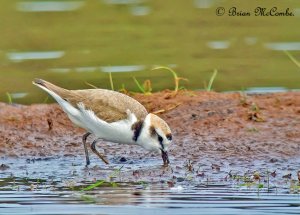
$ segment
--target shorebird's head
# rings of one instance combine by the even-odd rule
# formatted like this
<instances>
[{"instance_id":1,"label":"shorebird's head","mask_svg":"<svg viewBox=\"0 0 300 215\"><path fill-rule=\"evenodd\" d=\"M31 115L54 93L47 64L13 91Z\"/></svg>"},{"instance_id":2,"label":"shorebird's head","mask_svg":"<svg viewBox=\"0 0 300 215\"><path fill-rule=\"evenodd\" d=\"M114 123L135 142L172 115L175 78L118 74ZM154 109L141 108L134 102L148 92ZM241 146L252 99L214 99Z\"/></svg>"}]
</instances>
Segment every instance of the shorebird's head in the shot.
<instances>
[{"instance_id":1,"label":"shorebird's head","mask_svg":"<svg viewBox=\"0 0 300 215\"><path fill-rule=\"evenodd\" d=\"M156 115L151 113L146 116L146 117L141 126L141 128L139 136L137 140L137 143L146 149L150 151L155 151L161 153L164 164L164 165L168 165L169 163L168 153L167 153L169 145L171 144L172 140L172 136L171 131L167 123L162 119Z\"/></svg>"}]
</instances>

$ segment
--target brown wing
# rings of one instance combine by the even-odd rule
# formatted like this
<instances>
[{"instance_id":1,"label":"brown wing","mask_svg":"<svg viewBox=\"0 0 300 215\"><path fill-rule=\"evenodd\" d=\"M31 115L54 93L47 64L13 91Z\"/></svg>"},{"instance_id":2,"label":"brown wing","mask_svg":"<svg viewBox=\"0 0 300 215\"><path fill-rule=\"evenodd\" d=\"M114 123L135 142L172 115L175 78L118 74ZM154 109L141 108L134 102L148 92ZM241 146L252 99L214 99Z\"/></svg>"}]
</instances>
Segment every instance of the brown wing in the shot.
<instances>
[{"instance_id":1,"label":"brown wing","mask_svg":"<svg viewBox=\"0 0 300 215\"><path fill-rule=\"evenodd\" d=\"M71 103L75 108L79 102L83 103L87 109L91 109L99 118L108 122L113 122L127 118L126 110L128 109L135 114L138 119L143 119L148 114L144 106L134 99L128 96L114 91L102 89L90 89L86 90L71 90L63 95L65 99Z\"/></svg>"},{"instance_id":2,"label":"brown wing","mask_svg":"<svg viewBox=\"0 0 300 215\"><path fill-rule=\"evenodd\" d=\"M81 102L84 104L87 109L91 109L99 118L108 122L113 122L121 120L127 118L127 114L126 111L127 109L134 113L138 119L144 119L148 113L144 106L134 99L124 94L117 92L109 90L101 89L73 90L68 90L57 86L49 82L45 81L41 79L35 79L34 84L43 86L56 93L61 97L69 102L75 107L77 107L77 104Z\"/></svg>"}]
</instances>

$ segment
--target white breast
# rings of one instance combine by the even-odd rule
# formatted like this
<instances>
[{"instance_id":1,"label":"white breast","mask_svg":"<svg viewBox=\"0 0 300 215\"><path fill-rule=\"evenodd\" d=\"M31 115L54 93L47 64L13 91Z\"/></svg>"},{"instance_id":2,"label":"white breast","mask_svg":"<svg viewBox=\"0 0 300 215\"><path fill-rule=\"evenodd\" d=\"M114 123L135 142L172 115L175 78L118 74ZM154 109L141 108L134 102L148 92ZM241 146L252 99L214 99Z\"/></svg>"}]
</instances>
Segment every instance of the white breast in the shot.
<instances>
[{"instance_id":1,"label":"white breast","mask_svg":"<svg viewBox=\"0 0 300 215\"><path fill-rule=\"evenodd\" d=\"M134 114L133 115L130 111L126 114L128 114L128 118L123 120L111 123L108 123L103 120L99 119L94 113L92 110L86 110L84 105L83 103L79 103L78 105L80 114L79 121L83 124L84 128L92 133L98 138L112 142L127 144L135 144L135 143L132 138L133 136L133 132L131 128L132 124L136 122L137 120Z\"/></svg>"}]
</instances>

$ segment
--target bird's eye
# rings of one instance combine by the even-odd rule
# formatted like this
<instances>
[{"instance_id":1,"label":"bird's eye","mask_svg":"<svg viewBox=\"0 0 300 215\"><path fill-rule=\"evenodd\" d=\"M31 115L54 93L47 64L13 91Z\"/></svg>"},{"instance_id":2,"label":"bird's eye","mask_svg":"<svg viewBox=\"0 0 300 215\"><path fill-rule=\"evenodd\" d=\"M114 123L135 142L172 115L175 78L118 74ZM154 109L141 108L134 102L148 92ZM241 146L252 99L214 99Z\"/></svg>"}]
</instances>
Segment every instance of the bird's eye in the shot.
<instances>
[{"instance_id":1,"label":"bird's eye","mask_svg":"<svg viewBox=\"0 0 300 215\"><path fill-rule=\"evenodd\" d=\"M171 141L172 139L172 134L168 134L167 133L166 138Z\"/></svg>"},{"instance_id":2,"label":"bird's eye","mask_svg":"<svg viewBox=\"0 0 300 215\"><path fill-rule=\"evenodd\" d=\"M163 142L163 138L159 135L158 134L158 139L161 144Z\"/></svg>"}]
</instances>

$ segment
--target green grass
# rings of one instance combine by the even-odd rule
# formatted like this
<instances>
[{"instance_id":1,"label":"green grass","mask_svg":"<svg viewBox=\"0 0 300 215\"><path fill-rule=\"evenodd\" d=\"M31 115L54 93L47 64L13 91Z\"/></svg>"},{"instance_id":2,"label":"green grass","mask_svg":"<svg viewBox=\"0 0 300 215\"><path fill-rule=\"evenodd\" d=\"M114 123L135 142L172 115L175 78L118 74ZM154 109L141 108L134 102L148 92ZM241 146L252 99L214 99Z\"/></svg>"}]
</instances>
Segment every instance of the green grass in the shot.
<instances>
[{"instance_id":1,"label":"green grass","mask_svg":"<svg viewBox=\"0 0 300 215\"><path fill-rule=\"evenodd\" d=\"M133 79L136 85L140 91L141 92L146 95L151 95L152 91L151 81L149 80L145 80L142 86L134 76Z\"/></svg>"},{"instance_id":2,"label":"green grass","mask_svg":"<svg viewBox=\"0 0 300 215\"><path fill-rule=\"evenodd\" d=\"M95 89L99 88L98 87L90 83L86 82L85 83L86 85Z\"/></svg>"},{"instance_id":3,"label":"green grass","mask_svg":"<svg viewBox=\"0 0 300 215\"><path fill-rule=\"evenodd\" d=\"M172 69L168 67L163 66L159 66L157 67L153 67L155 68L151 69L152 71L159 70L164 70L168 71L172 74L174 81L175 88L174 89L174 93L177 93L179 89L185 88L179 86L179 82L180 80L184 80L187 81L187 79L179 77L178 76L176 72ZM142 86L134 76L133 79L135 83L138 88L142 93L147 95L151 94L152 90L152 85L150 80L146 80Z\"/></svg>"},{"instance_id":4,"label":"green grass","mask_svg":"<svg viewBox=\"0 0 300 215\"><path fill-rule=\"evenodd\" d=\"M216 77L218 72L217 69L215 69L209 81L208 85L206 89L206 91L210 92L212 90L212 86L214 81Z\"/></svg>"},{"instance_id":5,"label":"green grass","mask_svg":"<svg viewBox=\"0 0 300 215\"><path fill-rule=\"evenodd\" d=\"M290 52L286 51L284 51L284 52L296 66L300 68L300 63Z\"/></svg>"},{"instance_id":6,"label":"green grass","mask_svg":"<svg viewBox=\"0 0 300 215\"><path fill-rule=\"evenodd\" d=\"M115 182L104 180L102 179L82 189L81 191L88 191L100 186L106 184L110 185L112 187L116 187L117 185L117 183ZM113 173L110 174L109 177L110 178L116 177L120 172L123 167L123 166L118 169L114 170Z\"/></svg>"},{"instance_id":7,"label":"green grass","mask_svg":"<svg viewBox=\"0 0 300 215\"><path fill-rule=\"evenodd\" d=\"M163 66L159 66L154 68L151 70L156 70L163 69L168 71L171 72L172 76L173 74L175 88L174 91L176 94L180 88L179 85L180 80L184 80L187 81L187 79L180 77L178 77L177 73L172 69L169 67Z\"/></svg>"},{"instance_id":8,"label":"green grass","mask_svg":"<svg viewBox=\"0 0 300 215\"><path fill-rule=\"evenodd\" d=\"M114 90L114 86L112 77L112 73L110 71L109 73L109 78L111 90Z\"/></svg>"},{"instance_id":9,"label":"green grass","mask_svg":"<svg viewBox=\"0 0 300 215\"><path fill-rule=\"evenodd\" d=\"M146 90L144 88L134 76L133 79L136 85L140 91L141 92L144 94L146 94Z\"/></svg>"},{"instance_id":10,"label":"green grass","mask_svg":"<svg viewBox=\"0 0 300 215\"><path fill-rule=\"evenodd\" d=\"M6 93L8 104L12 104L13 102L12 97L10 93L6 92Z\"/></svg>"}]
</instances>

